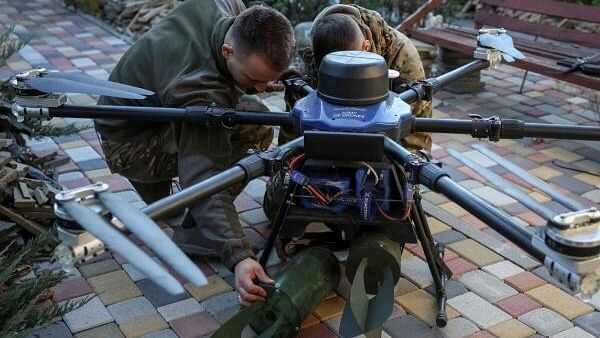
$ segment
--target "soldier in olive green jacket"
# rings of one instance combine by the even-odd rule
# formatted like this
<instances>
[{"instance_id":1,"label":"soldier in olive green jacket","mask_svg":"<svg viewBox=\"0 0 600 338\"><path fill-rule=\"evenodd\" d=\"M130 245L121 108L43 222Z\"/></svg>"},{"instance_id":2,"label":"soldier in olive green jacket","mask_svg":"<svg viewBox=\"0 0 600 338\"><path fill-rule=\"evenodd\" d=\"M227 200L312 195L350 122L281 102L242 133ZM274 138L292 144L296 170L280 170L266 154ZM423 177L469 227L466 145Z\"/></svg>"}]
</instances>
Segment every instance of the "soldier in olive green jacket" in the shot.
<instances>
[{"instance_id":1,"label":"soldier in olive green jacket","mask_svg":"<svg viewBox=\"0 0 600 338\"><path fill-rule=\"evenodd\" d=\"M285 17L271 8L258 6L247 9L240 0L187 0L138 40L123 56L111 75L109 80L153 90L156 94L143 100L133 100L102 97L99 104L143 106L179 107L215 104L220 107L236 108L246 90L264 91L288 66L293 52L294 40L292 27ZM95 120L95 126L101 137L103 150L110 168L128 178L148 203L170 194L171 179L178 176L184 188L227 168L245 154L247 149L257 147L265 150L272 138L271 129L258 126L246 126L230 130L223 128L209 129L190 123L148 123L108 120ZM244 276L237 291L256 294L248 300L262 299L266 293L251 282L255 276L266 282L271 281L254 259L254 252L244 236L232 201L242 188L238 187L217 194L189 209L194 222L187 228L177 228L173 239L185 252L199 254L214 252L222 258L226 266Z\"/></svg>"}]
</instances>

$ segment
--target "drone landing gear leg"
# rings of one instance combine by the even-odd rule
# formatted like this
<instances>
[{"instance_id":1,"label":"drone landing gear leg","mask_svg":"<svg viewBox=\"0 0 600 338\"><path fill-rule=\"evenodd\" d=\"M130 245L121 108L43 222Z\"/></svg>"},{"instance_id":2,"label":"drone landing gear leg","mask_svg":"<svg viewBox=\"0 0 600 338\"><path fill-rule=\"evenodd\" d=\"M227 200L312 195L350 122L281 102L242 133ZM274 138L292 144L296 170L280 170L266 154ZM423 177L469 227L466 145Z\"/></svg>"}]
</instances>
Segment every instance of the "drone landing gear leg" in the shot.
<instances>
[{"instance_id":1,"label":"drone landing gear leg","mask_svg":"<svg viewBox=\"0 0 600 338\"><path fill-rule=\"evenodd\" d=\"M282 227L284 220L288 213L292 198L296 190L297 185L286 177L284 181L288 181L286 190L285 197L282 202L278 208L275 219L273 223L272 229L266 244L263 252L259 260L259 264L265 269L272 250L274 246L276 240Z\"/></svg>"},{"instance_id":2,"label":"drone landing gear leg","mask_svg":"<svg viewBox=\"0 0 600 338\"><path fill-rule=\"evenodd\" d=\"M436 325L439 327L445 327L447 323L445 282L447 277L452 274L443 261L443 245L441 256L439 253L440 247L438 246L437 251L434 245L434 241L428 226L426 217L421 204L421 195L416 191L414 198L414 207L411 214L416 231L418 239L421 244L435 285L437 294L439 312L436 318Z\"/></svg>"}]
</instances>

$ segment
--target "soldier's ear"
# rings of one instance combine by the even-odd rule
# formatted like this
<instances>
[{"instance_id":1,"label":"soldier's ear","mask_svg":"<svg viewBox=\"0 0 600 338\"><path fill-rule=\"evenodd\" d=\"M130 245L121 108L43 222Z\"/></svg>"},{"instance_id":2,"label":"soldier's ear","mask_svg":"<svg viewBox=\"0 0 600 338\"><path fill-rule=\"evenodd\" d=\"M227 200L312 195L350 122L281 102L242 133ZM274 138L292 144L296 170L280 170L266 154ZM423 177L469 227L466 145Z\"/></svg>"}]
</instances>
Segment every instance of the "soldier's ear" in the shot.
<instances>
[{"instance_id":1,"label":"soldier's ear","mask_svg":"<svg viewBox=\"0 0 600 338\"><path fill-rule=\"evenodd\" d=\"M362 51L371 51L371 44L370 40L366 39L363 42L362 47Z\"/></svg>"},{"instance_id":2,"label":"soldier's ear","mask_svg":"<svg viewBox=\"0 0 600 338\"><path fill-rule=\"evenodd\" d=\"M227 43L224 43L222 46L222 54L225 59L229 58L230 57L234 54L234 50L232 45Z\"/></svg>"}]
</instances>

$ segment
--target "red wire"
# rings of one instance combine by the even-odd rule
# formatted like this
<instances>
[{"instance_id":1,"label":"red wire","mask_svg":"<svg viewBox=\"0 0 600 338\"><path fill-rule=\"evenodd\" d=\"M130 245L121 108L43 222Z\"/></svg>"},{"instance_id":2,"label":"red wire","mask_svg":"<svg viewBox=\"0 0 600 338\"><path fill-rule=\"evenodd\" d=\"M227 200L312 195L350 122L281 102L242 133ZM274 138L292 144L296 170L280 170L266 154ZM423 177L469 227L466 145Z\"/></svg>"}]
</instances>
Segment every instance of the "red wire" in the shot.
<instances>
[{"instance_id":1,"label":"red wire","mask_svg":"<svg viewBox=\"0 0 600 338\"><path fill-rule=\"evenodd\" d=\"M298 162L302 159L304 158L305 154L303 153L294 158L291 162L288 169L288 172L291 172L294 168L297 163Z\"/></svg>"},{"instance_id":2,"label":"red wire","mask_svg":"<svg viewBox=\"0 0 600 338\"><path fill-rule=\"evenodd\" d=\"M375 203L380 213L387 219L391 221L399 221L399 219L389 216L388 214L384 212L382 208L376 200Z\"/></svg>"}]
</instances>

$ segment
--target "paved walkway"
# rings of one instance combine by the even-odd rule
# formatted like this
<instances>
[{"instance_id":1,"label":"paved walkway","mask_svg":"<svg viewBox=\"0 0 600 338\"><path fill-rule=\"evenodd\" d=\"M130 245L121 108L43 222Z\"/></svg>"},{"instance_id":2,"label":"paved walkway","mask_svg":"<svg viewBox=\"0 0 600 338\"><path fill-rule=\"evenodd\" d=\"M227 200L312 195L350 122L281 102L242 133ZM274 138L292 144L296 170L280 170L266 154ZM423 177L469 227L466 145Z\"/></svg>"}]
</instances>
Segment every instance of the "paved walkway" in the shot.
<instances>
[{"instance_id":1,"label":"paved walkway","mask_svg":"<svg viewBox=\"0 0 600 338\"><path fill-rule=\"evenodd\" d=\"M594 299L590 306L570 296L554 285L538 262L528 258L490 228L441 195L429 192L424 195L431 213L430 224L436 240L448 244L446 259L455 276L448 285L449 325L441 331L433 327L434 309L432 281L419 246L410 246L402 260L403 278L397 290L395 315L385 324L385 337L526 337L530 336L575 337L600 336L600 299ZM217 262L198 260L197 264L209 275L210 285L201 289L186 285L187 294L175 298L164 293L118 255L108 253L79 268L79 273L55 288L53 302L59 303L92 295L92 302L36 332L36 337L138 337L198 337L208 335L238 310L236 296L231 287L232 275ZM447 154L453 148L509 180L523 184L522 191L556 211L563 211L562 207L472 148L471 144L483 144L551 184L560 191L588 205L597 205L600 201L600 177L559 167L557 163L575 165L597 173L600 169L600 143L546 140L535 144L530 140L504 141L493 144L475 141L468 137L437 134L433 153L461 185L505 211L525 226L534 227L542 225L544 221L514 200L494 189L476 173ZM63 71L81 70L104 79L129 45L93 22L64 9L60 1L40 0L30 1L0 0L0 24L17 24L17 33L22 36L33 35L32 43L0 70L0 79L34 66L42 66ZM591 99L595 93L530 74L523 95L517 94L523 71L503 65L499 71L483 72L488 91L475 95L456 95L442 91L435 99L435 116L465 118L469 113L494 114L535 122L598 124L598 102ZM72 162L60 168L58 180L65 187L71 188L99 180L107 182L133 203L142 205L128 181L107 171L95 133L91 130L76 135L30 141L31 148L39 153L57 150L71 156ZM346 292L341 290L319 306L302 326L300 337L336 337ZM260 205L265 185L264 180L254 180L236 202L246 233L259 245L264 239L266 221ZM73 95L72 101L79 104L94 103L89 97ZM41 264L39 270L56 267Z\"/></svg>"}]
</instances>

